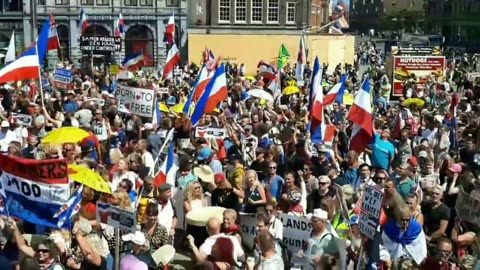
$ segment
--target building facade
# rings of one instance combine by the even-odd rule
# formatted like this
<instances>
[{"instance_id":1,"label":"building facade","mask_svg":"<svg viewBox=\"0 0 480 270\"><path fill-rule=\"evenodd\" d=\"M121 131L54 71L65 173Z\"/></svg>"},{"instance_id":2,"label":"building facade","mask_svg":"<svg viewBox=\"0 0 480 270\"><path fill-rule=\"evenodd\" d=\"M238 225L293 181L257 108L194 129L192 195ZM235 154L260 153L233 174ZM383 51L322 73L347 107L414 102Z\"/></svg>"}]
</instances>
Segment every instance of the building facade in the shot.
<instances>
[{"instance_id":1,"label":"building facade","mask_svg":"<svg viewBox=\"0 0 480 270\"><path fill-rule=\"evenodd\" d=\"M69 0L41 0L21 1L13 0L9 3L18 3L4 6L0 10L0 46L7 47L12 30L16 32L16 39L17 51L21 51L32 43L32 37L36 35L42 24L51 13L55 15L56 25L61 48L58 52L59 59L76 61L87 53L79 50L79 39L82 31L78 28L80 9L84 9L90 25L83 34L90 36L114 36L114 24L120 12L122 14L126 27L125 39L122 43L122 51L113 55L106 56L109 62L121 62L124 56L143 51L145 58L143 63L147 66L157 66L165 61L166 53L166 47L163 41L163 35L170 16L175 14L176 32L176 42L183 53L186 42L187 26L186 0L79 0L75 1ZM37 22L37 29L32 29L32 18L36 14ZM29 4L35 3L34 8Z\"/></svg>"}]
</instances>

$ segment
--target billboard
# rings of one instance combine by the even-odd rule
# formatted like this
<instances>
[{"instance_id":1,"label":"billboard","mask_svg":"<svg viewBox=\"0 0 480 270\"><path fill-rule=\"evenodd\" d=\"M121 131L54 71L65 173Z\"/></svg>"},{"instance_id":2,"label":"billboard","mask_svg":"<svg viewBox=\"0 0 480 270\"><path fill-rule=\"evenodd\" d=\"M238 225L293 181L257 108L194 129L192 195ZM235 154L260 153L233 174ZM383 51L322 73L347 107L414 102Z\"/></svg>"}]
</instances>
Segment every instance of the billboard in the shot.
<instances>
[{"instance_id":1,"label":"billboard","mask_svg":"<svg viewBox=\"0 0 480 270\"><path fill-rule=\"evenodd\" d=\"M424 88L427 80L430 75L435 75L436 78L444 76L446 67L446 62L445 57L441 56L395 56L393 60L393 96L403 96L405 82L412 79L418 89Z\"/></svg>"}]
</instances>

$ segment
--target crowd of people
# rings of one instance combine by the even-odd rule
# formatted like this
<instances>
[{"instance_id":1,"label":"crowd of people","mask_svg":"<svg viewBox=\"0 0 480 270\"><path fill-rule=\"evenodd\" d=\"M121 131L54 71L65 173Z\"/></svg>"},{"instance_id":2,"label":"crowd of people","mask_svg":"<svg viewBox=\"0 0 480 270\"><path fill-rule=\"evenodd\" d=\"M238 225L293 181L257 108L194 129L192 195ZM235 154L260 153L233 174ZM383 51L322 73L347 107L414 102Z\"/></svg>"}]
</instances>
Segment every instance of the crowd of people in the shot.
<instances>
[{"instance_id":1,"label":"crowd of people","mask_svg":"<svg viewBox=\"0 0 480 270\"><path fill-rule=\"evenodd\" d=\"M480 253L477 235L480 225L473 215L469 220L459 218L457 198L463 193L480 202L478 88L470 82L434 79L427 84L460 85L465 87L431 87L422 95L411 96L408 87L398 103L391 100L392 85L386 72L382 52L370 42L357 45L357 63L331 70L325 64L322 84L325 94L348 72L347 92L355 96L365 78L371 80L374 130L374 139L364 152L358 153L348 147L352 126L347 117L351 104L336 102L325 109L325 121L336 128L333 142L312 142L309 127L309 84L293 94L274 94L268 87L268 81L260 75L246 77L244 69L228 65L228 97L215 112L203 115L198 125L193 128L189 115L170 108L186 102L200 69L194 64L187 66L175 80L160 81L156 75L138 71L135 78L127 81L115 80L115 76L101 73L87 73L72 65L64 65L75 72L71 90L45 88L41 96L39 83L53 84L52 74L44 73L42 82L25 82L21 85L4 85L2 91L0 149L3 154L16 158L31 159L66 159L67 163L85 166L103 176L110 186L111 194L106 194L87 186L83 186L83 198L71 230L48 228L9 216L1 218L0 269L36 270L85 269L113 270L115 263L115 245L120 244L120 269L166 269L153 253L164 246L174 245L177 251L191 256L193 269L253 269L266 270L289 269L434 269L478 269L477 257ZM169 92L156 94L158 100L170 109L163 111L159 122L129 113L121 108L114 94L117 85L154 89L165 86ZM114 228L97 220L97 200L136 213L138 224L136 232L120 231L120 240L116 241ZM367 186L384 193L378 228L373 240L362 234L360 206ZM292 253L284 242L284 223L279 214L303 217L310 223L311 234L300 251ZM174 182L155 185L160 165L168 156L169 146L162 148L173 128L176 172ZM52 131L66 127L78 127L90 135L77 143L43 144L42 139ZM192 226L187 219L189 213L210 207L222 207L223 215L207 217L204 226ZM244 214L256 215L256 225L253 246L247 246L241 224ZM223 128L228 135L220 138L196 136L195 128ZM278 98L272 103L246 94L252 88L261 88ZM282 89L294 81L293 67L281 71ZM359 66L369 66L368 77L359 73ZM32 116L30 124L20 120L17 115ZM421 104L405 102L412 96L422 100ZM305 76L310 82L311 67L307 66ZM455 71L455 61L450 61L449 69ZM430 98L434 88L436 99ZM346 258L338 255L346 250Z\"/></svg>"}]
</instances>

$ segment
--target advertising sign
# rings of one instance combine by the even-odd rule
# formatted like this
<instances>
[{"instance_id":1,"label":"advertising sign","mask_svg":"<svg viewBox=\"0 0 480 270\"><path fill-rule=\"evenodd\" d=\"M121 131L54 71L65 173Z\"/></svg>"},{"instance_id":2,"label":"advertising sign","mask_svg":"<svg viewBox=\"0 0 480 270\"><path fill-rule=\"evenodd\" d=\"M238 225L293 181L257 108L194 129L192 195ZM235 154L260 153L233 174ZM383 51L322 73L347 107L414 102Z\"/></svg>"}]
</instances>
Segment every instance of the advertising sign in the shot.
<instances>
[{"instance_id":1,"label":"advertising sign","mask_svg":"<svg viewBox=\"0 0 480 270\"><path fill-rule=\"evenodd\" d=\"M121 37L97 36L80 36L80 49L84 51L99 53L117 52L121 51Z\"/></svg>"},{"instance_id":2,"label":"advertising sign","mask_svg":"<svg viewBox=\"0 0 480 270\"><path fill-rule=\"evenodd\" d=\"M393 46L392 45L391 50L392 55L413 56L421 56L436 55L440 55L441 51L439 47L431 47L427 46L415 47L405 47Z\"/></svg>"},{"instance_id":3,"label":"advertising sign","mask_svg":"<svg viewBox=\"0 0 480 270\"><path fill-rule=\"evenodd\" d=\"M138 88L119 85L116 94L116 96L120 103L128 112L139 116L146 117L152 117L154 111L155 91L151 89Z\"/></svg>"},{"instance_id":4,"label":"advertising sign","mask_svg":"<svg viewBox=\"0 0 480 270\"><path fill-rule=\"evenodd\" d=\"M375 233L377 229L379 222L384 194L380 191L370 186L367 186L361 203L361 212L359 216L359 229L362 234L370 238L370 239L374 239Z\"/></svg>"},{"instance_id":5,"label":"advertising sign","mask_svg":"<svg viewBox=\"0 0 480 270\"><path fill-rule=\"evenodd\" d=\"M441 56L395 56L393 63L393 96L402 96L404 92L405 82L410 81L416 85L417 89L423 89L430 75L434 75L438 78L444 76L446 67L446 62L445 57Z\"/></svg>"},{"instance_id":6,"label":"advertising sign","mask_svg":"<svg viewBox=\"0 0 480 270\"><path fill-rule=\"evenodd\" d=\"M72 81L73 79L73 71L71 70L58 68L55 70L54 77L54 87L58 89L64 89L68 90L73 89Z\"/></svg>"}]
</instances>

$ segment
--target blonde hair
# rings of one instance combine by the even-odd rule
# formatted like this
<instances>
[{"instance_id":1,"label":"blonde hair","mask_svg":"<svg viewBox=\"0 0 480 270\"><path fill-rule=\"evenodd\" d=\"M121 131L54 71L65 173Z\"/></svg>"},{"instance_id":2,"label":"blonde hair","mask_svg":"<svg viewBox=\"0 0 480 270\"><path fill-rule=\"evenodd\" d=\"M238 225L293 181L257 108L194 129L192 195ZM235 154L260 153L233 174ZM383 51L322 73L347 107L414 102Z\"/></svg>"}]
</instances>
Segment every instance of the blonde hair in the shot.
<instances>
[{"instance_id":1,"label":"blonde hair","mask_svg":"<svg viewBox=\"0 0 480 270\"><path fill-rule=\"evenodd\" d=\"M201 188L200 182L196 181L193 181L188 184L184 194L185 196L185 201L191 202L192 200L199 199L203 201L204 197L203 193L201 193L200 198L195 198L194 194L195 192L194 186L198 184Z\"/></svg>"},{"instance_id":2,"label":"blonde hair","mask_svg":"<svg viewBox=\"0 0 480 270\"><path fill-rule=\"evenodd\" d=\"M245 173L243 180L244 188L247 189L248 189L248 180L247 182L248 175L249 173L253 174L255 179L255 183L258 183L259 181L258 175L256 171L254 170L247 170Z\"/></svg>"},{"instance_id":3,"label":"blonde hair","mask_svg":"<svg viewBox=\"0 0 480 270\"><path fill-rule=\"evenodd\" d=\"M112 164L117 164L121 158L122 159L124 157L120 149L116 148L112 149L111 148L109 155L110 153L110 157Z\"/></svg>"},{"instance_id":4,"label":"blonde hair","mask_svg":"<svg viewBox=\"0 0 480 270\"><path fill-rule=\"evenodd\" d=\"M124 191L120 191L118 190L113 193L114 198L118 199L119 200L119 204L118 207L125 210L131 211L132 209L130 197L128 193Z\"/></svg>"},{"instance_id":5,"label":"blonde hair","mask_svg":"<svg viewBox=\"0 0 480 270\"><path fill-rule=\"evenodd\" d=\"M223 216L227 215L231 215L234 219L236 222L237 218L237 212L233 209L226 209L225 211L224 209Z\"/></svg>"}]
</instances>

